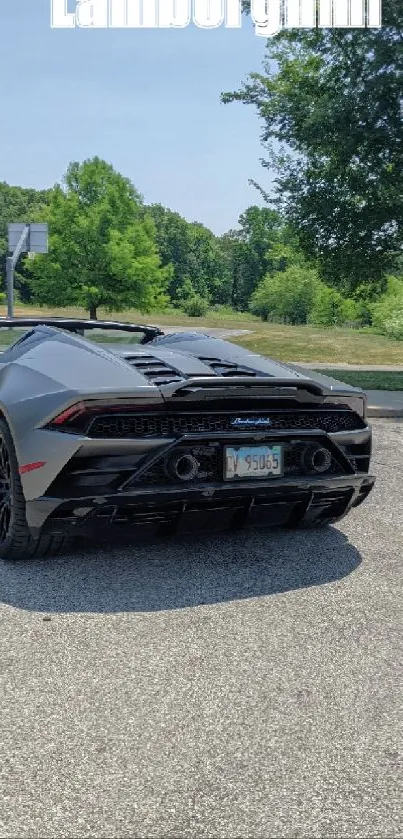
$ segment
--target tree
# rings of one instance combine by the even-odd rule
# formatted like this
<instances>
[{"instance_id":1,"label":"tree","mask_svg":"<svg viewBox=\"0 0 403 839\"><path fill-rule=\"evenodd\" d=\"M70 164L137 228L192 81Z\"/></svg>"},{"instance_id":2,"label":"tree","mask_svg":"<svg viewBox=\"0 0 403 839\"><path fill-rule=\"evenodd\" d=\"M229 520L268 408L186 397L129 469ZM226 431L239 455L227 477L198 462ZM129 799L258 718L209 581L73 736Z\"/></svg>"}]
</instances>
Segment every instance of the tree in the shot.
<instances>
[{"instance_id":1,"label":"tree","mask_svg":"<svg viewBox=\"0 0 403 839\"><path fill-rule=\"evenodd\" d=\"M401 252L403 244L403 48L403 8L401 0L383 0L383 29L284 30L268 42L263 73L252 73L239 91L222 95L225 102L237 100L255 106L263 123L262 143L270 150L271 160L263 163L268 168L275 168L276 174L274 202L297 233L301 245L307 257L318 261L322 277L347 292L364 283L369 290L383 288L385 274Z\"/></svg>"},{"instance_id":2,"label":"tree","mask_svg":"<svg viewBox=\"0 0 403 839\"><path fill-rule=\"evenodd\" d=\"M231 287L231 276L224 256L219 241L210 230L200 223L194 222L190 225L189 233L190 237L190 248L188 260L189 272L195 292L203 298L210 300L212 304L224 304L230 301Z\"/></svg>"},{"instance_id":3,"label":"tree","mask_svg":"<svg viewBox=\"0 0 403 839\"><path fill-rule=\"evenodd\" d=\"M242 241L238 231L230 231L221 237L221 248L226 258L231 279L231 284L230 303L233 308L241 311L246 309L252 293L256 287L262 275L262 268L259 262L258 256L253 250L247 241Z\"/></svg>"},{"instance_id":4,"label":"tree","mask_svg":"<svg viewBox=\"0 0 403 839\"><path fill-rule=\"evenodd\" d=\"M283 225L280 217L278 213L266 207L260 207L256 205L252 205L245 210L239 217L239 236L241 240L248 243L257 257L263 273L265 273L270 263L270 254L274 243L278 241L279 234Z\"/></svg>"},{"instance_id":5,"label":"tree","mask_svg":"<svg viewBox=\"0 0 403 839\"><path fill-rule=\"evenodd\" d=\"M220 246L220 242L208 228L198 222L189 222L178 213L155 203L148 208L155 222L157 242L163 265L172 265L172 275L168 290L170 298L174 303L180 303L196 294L215 303L228 303L231 295L231 278L225 257Z\"/></svg>"},{"instance_id":6,"label":"tree","mask_svg":"<svg viewBox=\"0 0 403 839\"><path fill-rule=\"evenodd\" d=\"M98 307L102 306L108 310L121 310L132 306L146 312L165 300L164 291L171 271L161 268L155 240L155 227L152 219L146 212L141 198L130 181L115 171L111 165L96 157L81 163L71 163L62 184L54 188L46 217L50 231L50 246L48 255L38 255L31 263L33 297L38 303L56 306L79 305L88 309L91 318L96 318Z\"/></svg>"},{"instance_id":7,"label":"tree","mask_svg":"<svg viewBox=\"0 0 403 839\"><path fill-rule=\"evenodd\" d=\"M154 204L148 207L148 211L154 221L156 232L156 240L163 266L172 266L172 271L168 289L169 298L173 301L181 299L183 286L190 287L193 294L191 279L188 273L189 235L189 223L179 214L159 204Z\"/></svg>"},{"instance_id":8,"label":"tree","mask_svg":"<svg viewBox=\"0 0 403 839\"><path fill-rule=\"evenodd\" d=\"M234 308L244 310L248 308L251 298L262 279L267 275L279 271L284 271L290 264L299 263L302 258L295 240L291 232L284 223L278 213L266 207L260 207L255 205L246 209L244 213L239 217L239 229L231 231L223 236L221 240L222 246L227 255L232 276L232 285L231 302Z\"/></svg>"}]
</instances>

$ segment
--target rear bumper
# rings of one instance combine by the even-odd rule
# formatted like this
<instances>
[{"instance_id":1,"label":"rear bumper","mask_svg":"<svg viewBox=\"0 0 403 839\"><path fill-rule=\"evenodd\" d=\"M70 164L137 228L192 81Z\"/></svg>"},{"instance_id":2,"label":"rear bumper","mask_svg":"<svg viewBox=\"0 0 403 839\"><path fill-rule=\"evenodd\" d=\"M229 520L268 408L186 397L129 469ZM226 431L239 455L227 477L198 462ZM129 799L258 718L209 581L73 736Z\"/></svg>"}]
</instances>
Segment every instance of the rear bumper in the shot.
<instances>
[{"instance_id":1,"label":"rear bumper","mask_svg":"<svg viewBox=\"0 0 403 839\"><path fill-rule=\"evenodd\" d=\"M28 525L33 535L43 532L55 534L99 535L102 528L107 529L113 525L145 532L186 532L219 530L247 526L286 527L309 526L325 520L331 522L341 519L353 508L362 503L372 490L376 478L363 473L340 476L314 477L292 477L268 481L244 481L236 484L220 483L213 486L202 484L192 487L140 487L123 493L77 499L44 497L26 503Z\"/></svg>"}]
</instances>

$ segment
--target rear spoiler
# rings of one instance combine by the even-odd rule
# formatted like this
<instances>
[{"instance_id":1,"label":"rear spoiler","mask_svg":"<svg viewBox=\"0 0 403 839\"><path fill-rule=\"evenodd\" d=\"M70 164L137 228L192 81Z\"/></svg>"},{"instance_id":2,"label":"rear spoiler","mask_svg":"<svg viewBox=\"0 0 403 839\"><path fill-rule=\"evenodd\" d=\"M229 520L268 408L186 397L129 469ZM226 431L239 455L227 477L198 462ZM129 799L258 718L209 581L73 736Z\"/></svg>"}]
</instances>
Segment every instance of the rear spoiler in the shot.
<instances>
[{"instance_id":1,"label":"rear spoiler","mask_svg":"<svg viewBox=\"0 0 403 839\"><path fill-rule=\"evenodd\" d=\"M214 377L207 376L191 378L181 383L176 382L158 386L165 399L197 399L202 400L216 397L223 398L264 398L299 398L303 392L312 396L318 401L322 401L323 397L331 392L309 379L299 378L281 378L265 376L257 376L252 378L248 376Z\"/></svg>"},{"instance_id":2,"label":"rear spoiler","mask_svg":"<svg viewBox=\"0 0 403 839\"><path fill-rule=\"evenodd\" d=\"M362 419L366 420L366 406L367 400L364 392L353 392L349 389L327 387L307 378L281 378L265 376L251 378L247 376L221 377L206 377L194 377L184 382L175 382L158 387L164 399L168 401L180 400L201 402L205 400L223 399L276 400L293 401L297 403L315 403L319 405L327 404L334 407L350 409L357 413Z\"/></svg>"},{"instance_id":3,"label":"rear spoiler","mask_svg":"<svg viewBox=\"0 0 403 839\"><path fill-rule=\"evenodd\" d=\"M57 328L78 334L84 330L98 329L102 329L114 331L121 330L131 333L144 333L145 337L145 342L150 342L154 337L165 335L159 327L150 325L135 324L127 322L103 321L84 319L49 317L34 316L36 317L21 317L12 318L0 317L0 328L18 328L42 326Z\"/></svg>"}]
</instances>

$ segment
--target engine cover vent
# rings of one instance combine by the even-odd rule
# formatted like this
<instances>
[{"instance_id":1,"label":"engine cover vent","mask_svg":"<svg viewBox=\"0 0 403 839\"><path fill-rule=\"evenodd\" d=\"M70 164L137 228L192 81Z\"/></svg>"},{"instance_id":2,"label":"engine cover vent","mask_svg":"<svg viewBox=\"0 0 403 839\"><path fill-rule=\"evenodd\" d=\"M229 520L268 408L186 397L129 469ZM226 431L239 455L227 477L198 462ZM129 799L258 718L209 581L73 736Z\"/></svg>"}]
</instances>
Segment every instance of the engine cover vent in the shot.
<instances>
[{"instance_id":1,"label":"engine cover vent","mask_svg":"<svg viewBox=\"0 0 403 839\"><path fill-rule=\"evenodd\" d=\"M211 368L215 375L227 377L236 376L249 376L253 378L259 376L266 374L259 373L249 368L230 362L211 357L198 357L202 362Z\"/></svg>"},{"instance_id":2,"label":"engine cover vent","mask_svg":"<svg viewBox=\"0 0 403 839\"><path fill-rule=\"evenodd\" d=\"M139 355L137 356L126 356L125 360L147 379L150 382L156 385L164 385L172 383L185 381L185 377L169 365L162 361L150 355Z\"/></svg>"}]
</instances>

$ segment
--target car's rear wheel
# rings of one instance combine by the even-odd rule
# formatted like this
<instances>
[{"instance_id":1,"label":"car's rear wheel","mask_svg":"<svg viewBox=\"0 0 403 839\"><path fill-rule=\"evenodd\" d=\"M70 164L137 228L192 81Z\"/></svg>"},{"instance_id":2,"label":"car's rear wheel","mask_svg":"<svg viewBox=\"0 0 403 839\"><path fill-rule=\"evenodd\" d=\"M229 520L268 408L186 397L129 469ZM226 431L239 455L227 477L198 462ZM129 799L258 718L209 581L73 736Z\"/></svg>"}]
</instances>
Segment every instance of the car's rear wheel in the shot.
<instances>
[{"instance_id":1,"label":"car's rear wheel","mask_svg":"<svg viewBox=\"0 0 403 839\"><path fill-rule=\"evenodd\" d=\"M8 426L4 420L0 420L0 558L11 560L22 560L59 553L67 548L71 541L64 536L50 536L40 535L34 539L29 530L26 518L25 503L14 445Z\"/></svg>"}]
</instances>

